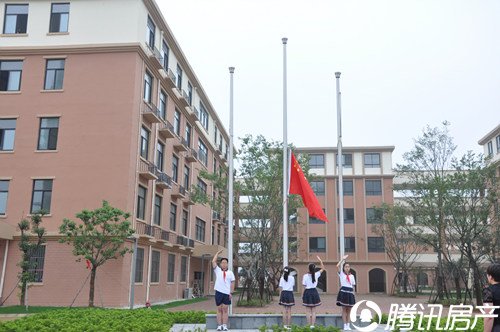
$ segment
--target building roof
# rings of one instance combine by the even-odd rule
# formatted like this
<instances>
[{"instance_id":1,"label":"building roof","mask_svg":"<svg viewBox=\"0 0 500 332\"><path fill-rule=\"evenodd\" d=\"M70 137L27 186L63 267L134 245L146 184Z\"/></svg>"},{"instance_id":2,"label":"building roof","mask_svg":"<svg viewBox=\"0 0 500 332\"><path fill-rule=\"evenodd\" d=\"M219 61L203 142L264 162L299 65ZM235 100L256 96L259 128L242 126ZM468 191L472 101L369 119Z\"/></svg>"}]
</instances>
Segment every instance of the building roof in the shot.
<instances>
[{"instance_id":1,"label":"building roof","mask_svg":"<svg viewBox=\"0 0 500 332\"><path fill-rule=\"evenodd\" d=\"M393 152L395 148L395 146L357 146L353 147L345 146L347 147L342 147L343 152L353 152L376 151L388 151ZM302 152L327 152L338 151L337 147L297 147L296 150Z\"/></svg>"},{"instance_id":2,"label":"building roof","mask_svg":"<svg viewBox=\"0 0 500 332\"><path fill-rule=\"evenodd\" d=\"M478 141L479 146L480 145L484 145L485 144L491 139L498 134L500 134L500 124L497 125L497 126L482 138Z\"/></svg>"}]
</instances>

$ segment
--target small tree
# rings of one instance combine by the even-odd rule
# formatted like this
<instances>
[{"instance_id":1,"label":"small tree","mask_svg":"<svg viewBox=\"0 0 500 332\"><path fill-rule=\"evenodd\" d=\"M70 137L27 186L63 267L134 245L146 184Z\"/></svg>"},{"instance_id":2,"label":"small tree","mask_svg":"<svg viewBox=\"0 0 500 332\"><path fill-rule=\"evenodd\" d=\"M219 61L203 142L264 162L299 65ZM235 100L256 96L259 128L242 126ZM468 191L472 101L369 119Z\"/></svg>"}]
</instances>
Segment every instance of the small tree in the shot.
<instances>
[{"instance_id":1,"label":"small tree","mask_svg":"<svg viewBox=\"0 0 500 332\"><path fill-rule=\"evenodd\" d=\"M73 245L73 255L82 257L90 262L91 269L89 297L89 307L94 307L94 298L95 280L97 269L107 261L111 259L116 259L123 256L132 250L123 246L127 238L131 236L134 232L128 219L130 215L117 208L112 207L107 201L103 201L102 207L92 211L84 210L75 215L83 222L78 224L71 220L65 218L60 228L60 232L63 236L59 242Z\"/></svg>"},{"instance_id":2,"label":"small tree","mask_svg":"<svg viewBox=\"0 0 500 332\"><path fill-rule=\"evenodd\" d=\"M44 237L45 233L45 228L41 227L42 218L47 213L42 210L30 216L30 220L22 219L18 224L21 234L20 240L18 245L22 253L22 258L18 265L22 268L19 274L20 301L20 305L27 305L25 302L27 287L28 283L35 281L35 275L33 271L37 266L37 262L32 259L33 255L38 252L45 241ZM31 241L34 236L35 240Z\"/></svg>"}]
</instances>

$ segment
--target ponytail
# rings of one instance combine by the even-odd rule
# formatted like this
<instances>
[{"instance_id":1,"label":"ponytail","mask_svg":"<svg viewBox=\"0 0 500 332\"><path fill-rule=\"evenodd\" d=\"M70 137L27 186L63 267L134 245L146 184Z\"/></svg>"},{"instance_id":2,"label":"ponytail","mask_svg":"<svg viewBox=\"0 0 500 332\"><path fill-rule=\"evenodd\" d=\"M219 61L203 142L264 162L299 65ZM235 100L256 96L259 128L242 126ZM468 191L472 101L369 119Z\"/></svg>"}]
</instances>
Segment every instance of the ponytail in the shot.
<instances>
[{"instance_id":1,"label":"ponytail","mask_svg":"<svg viewBox=\"0 0 500 332\"><path fill-rule=\"evenodd\" d=\"M285 267L284 269L284 273L283 277L286 283L287 281L288 283L288 277L290 272L288 268L289 267Z\"/></svg>"},{"instance_id":2,"label":"ponytail","mask_svg":"<svg viewBox=\"0 0 500 332\"><path fill-rule=\"evenodd\" d=\"M311 275L312 282L315 283L316 280L315 275L315 268L316 268L315 264L311 264L313 263L309 264L309 272Z\"/></svg>"}]
</instances>

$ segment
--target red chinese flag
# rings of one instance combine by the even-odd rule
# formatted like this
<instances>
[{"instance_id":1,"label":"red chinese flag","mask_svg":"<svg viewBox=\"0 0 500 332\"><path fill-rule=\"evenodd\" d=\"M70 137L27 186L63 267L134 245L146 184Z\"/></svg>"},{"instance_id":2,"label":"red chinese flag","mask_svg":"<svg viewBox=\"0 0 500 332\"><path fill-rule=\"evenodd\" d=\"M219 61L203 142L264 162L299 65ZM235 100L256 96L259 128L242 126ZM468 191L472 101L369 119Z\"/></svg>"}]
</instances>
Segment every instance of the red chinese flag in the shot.
<instances>
[{"instance_id":1,"label":"red chinese flag","mask_svg":"<svg viewBox=\"0 0 500 332\"><path fill-rule=\"evenodd\" d=\"M307 208L310 216L326 222L328 222L326 215L321 207L319 202L306 178L302 170L293 153L291 155L291 168L290 181L289 194L296 194L301 196L304 204Z\"/></svg>"}]
</instances>

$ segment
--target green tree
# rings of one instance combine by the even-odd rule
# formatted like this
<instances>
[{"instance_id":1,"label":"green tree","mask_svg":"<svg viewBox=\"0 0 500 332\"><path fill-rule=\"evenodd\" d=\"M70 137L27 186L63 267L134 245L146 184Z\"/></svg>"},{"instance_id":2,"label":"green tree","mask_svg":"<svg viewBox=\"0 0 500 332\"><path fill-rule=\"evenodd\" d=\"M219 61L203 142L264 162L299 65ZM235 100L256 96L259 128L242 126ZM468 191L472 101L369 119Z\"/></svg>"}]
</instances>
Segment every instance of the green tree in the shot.
<instances>
[{"instance_id":1,"label":"green tree","mask_svg":"<svg viewBox=\"0 0 500 332\"><path fill-rule=\"evenodd\" d=\"M19 285L20 291L20 305L28 305L25 302L28 283L35 281L35 274L33 270L36 269L38 263L34 257L35 254L39 252L42 246L46 241L44 237L46 233L45 228L41 226L43 216L46 215L46 211L41 210L30 216L30 220L22 219L18 224L21 233L20 240L18 245L22 253L21 260L18 265L20 266L21 270L18 277L20 281Z\"/></svg>"},{"instance_id":2,"label":"green tree","mask_svg":"<svg viewBox=\"0 0 500 332\"><path fill-rule=\"evenodd\" d=\"M73 244L73 255L82 257L90 262L91 266L89 300L89 307L94 307L94 294L96 273L98 268L111 259L116 259L123 256L132 250L123 245L127 238L131 236L134 232L128 219L130 215L117 208L112 207L107 201L103 201L102 206L92 211L83 210L75 215L80 219L82 223L77 223L69 219L64 219L59 231L63 236L60 240L61 243Z\"/></svg>"},{"instance_id":3,"label":"green tree","mask_svg":"<svg viewBox=\"0 0 500 332\"><path fill-rule=\"evenodd\" d=\"M414 148L403 155L404 163L396 165L396 174L404 180L405 184L402 188L404 196L404 205L409 210L409 214L415 217L417 225L408 228L409 233L421 243L434 249L437 255L436 279L435 284L437 288L437 298L442 300L447 293L444 270L447 251L446 230L448 223L446 216L447 207L448 185L447 177L452 167L452 160L456 147L449 132L449 122L444 122L442 126L433 128L427 126L420 137L414 140L415 144Z\"/></svg>"}]
</instances>

